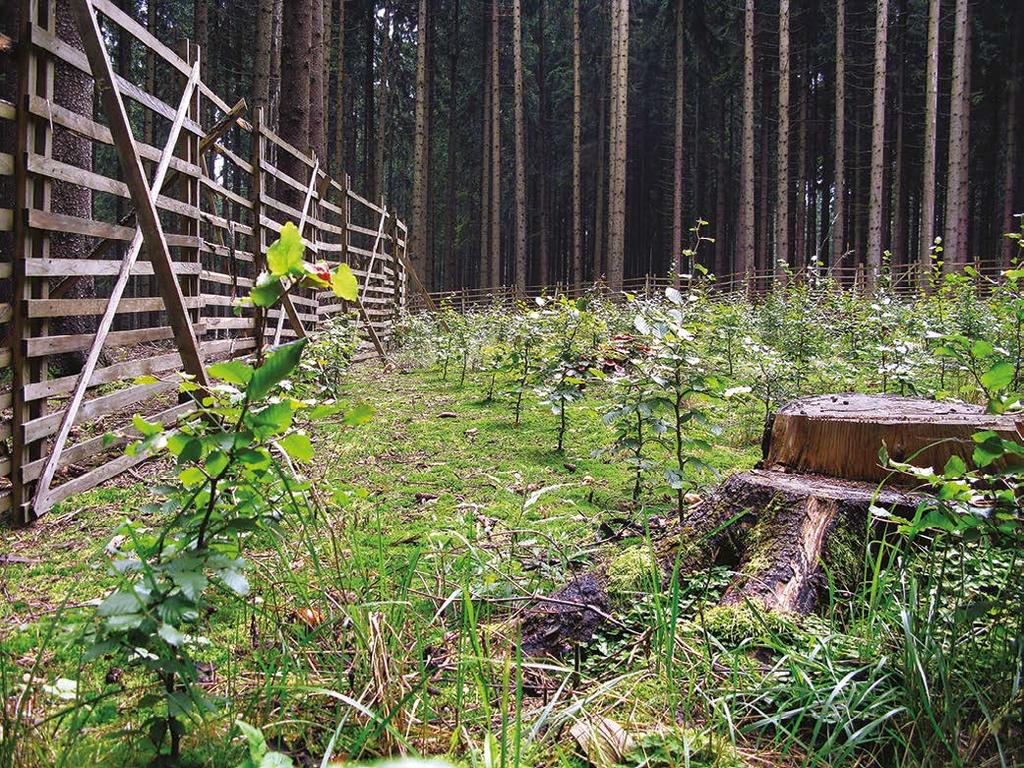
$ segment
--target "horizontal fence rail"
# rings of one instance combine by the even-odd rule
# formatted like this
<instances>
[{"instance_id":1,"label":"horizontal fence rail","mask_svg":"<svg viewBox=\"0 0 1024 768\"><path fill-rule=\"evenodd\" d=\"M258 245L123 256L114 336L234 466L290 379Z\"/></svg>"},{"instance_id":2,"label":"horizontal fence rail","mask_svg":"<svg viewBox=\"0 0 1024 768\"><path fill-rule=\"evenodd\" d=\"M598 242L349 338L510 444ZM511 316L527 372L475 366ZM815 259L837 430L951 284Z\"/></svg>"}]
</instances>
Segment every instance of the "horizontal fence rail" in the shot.
<instances>
[{"instance_id":1,"label":"horizontal fence rail","mask_svg":"<svg viewBox=\"0 0 1024 768\"><path fill-rule=\"evenodd\" d=\"M761 297L788 283L842 288L866 291L865 273L863 267L821 268L803 269L779 275L774 272L733 273L722 276L694 275L680 278L679 285L685 285L694 280L699 280L718 295L731 296ZM593 290L610 293L606 283L599 281L575 285L563 282L527 286L524 294L520 295L515 286L483 287L464 288L411 295L407 307L409 311L430 311L447 306L459 311L484 305L513 303L520 300L564 295L575 296ZM937 276L934 271L921 269L918 265L902 265L885 270L878 282L891 294L909 296L919 291ZM673 276L663 274L628 278L623 281L622 292L647 297L664 294L665 289L678 285ZM1006 264L994 262L977 262L972 266L982 278L977 281L978 290L984 291L997 284Z\"/></svg>"},{"instance_id":2,"label":"horizontal fence rail","mask_svg":"<svg viewBox=\"0 0 1024 768\"><path fill-rule=\"evenodd\" d=\"M296 337L341 314L351 315L364 341L359 355L382 353L407 299L407 227L383 200L371 201L350 188L349 177L331 178L315 158L284 141L242 102L226 102L198 77L199 49L188 42L168 47L109 0L71 0L92 13L97 32L94 40L83 34L84 49L58 32L55 0L24 0L17 102L0 101L0 117L16 134L15 152L0 152L0 184L13 207L0 209L0 280L10 301L0 305L0 327L7 341L0 349L5 385L0 394L0 446L0 507L24 521L131 468L147 457L124 455L121 449L133 437L132 414L169 424L191 407L179 399L175 374L193 353L181 340L191 334L200 364L253 353L259 333L269 345ZM258 324L252 308L240 303L263 267L263 254L285 222L301 223L309 259L350 265L360 284L359 302L338 301L331 292L302 289ZM149 78L116 71L103 40L128 35L152 64ZM93 97L67 105L55 91L56 82L102 81L105 67L117 93L95 109ZM134 161L145 175L134 179L118 170ZM119 137L120 127L128 130L137 155Z\"/></svg>"}]
</instances>

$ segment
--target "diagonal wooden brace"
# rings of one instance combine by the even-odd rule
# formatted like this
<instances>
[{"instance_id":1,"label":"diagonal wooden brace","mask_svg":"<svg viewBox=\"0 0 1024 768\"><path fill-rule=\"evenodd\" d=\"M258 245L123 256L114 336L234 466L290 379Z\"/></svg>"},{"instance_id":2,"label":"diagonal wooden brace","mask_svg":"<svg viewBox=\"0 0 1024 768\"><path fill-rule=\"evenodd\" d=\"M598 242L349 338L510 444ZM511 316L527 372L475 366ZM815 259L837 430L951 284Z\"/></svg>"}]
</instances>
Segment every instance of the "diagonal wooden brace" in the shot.
<instances>
[{"instance_id":1,"label":"diagonal wooden brace","mask_svg":"<svg viewBox=\"0 0 1024 768\"><path fill-rule=\"evenodd\" d=\"M116 80L90 0L71 0L71 5L109 125L129 191L136 204L136 216L165 305L169 320L185 371L193 376L200 387L206 389L209 383L193 326L174 270L174 266L145 174L142 163L120 92L115 85Z\"/></svg>"},{"instance_id":2,"label":"diagonal wooden brace","mask_svg":"<svg viewBox=\"0 0 1024 768\"><path fill-rule=\"evenodd\" d=\"M37 484L32 505L35 516L41 516L53 505L49 497L51 485L70 432L81 406L104 345L113 323L117 309L143 244L142 230L137 231L123 259L118 276L97 329L95 337L65 413L50 453ZM167 177L168 168L184 122L188 114L189 105L199 81L200 66L198 58L194 65L177 109L161 159L157 167L150 190L153 196L158 195Z\"/></svg>"},{"instance_id":3,"label":"diagonal wooden brace","mask_svg":"<svg viewBox=\"0 0 1024 768\"><path fill-rule=\"evenodd\" d=\"M284 311L279 314L273 344L275 348L280 342L280 338L282 333L285 314L289 317L293 329L299 338L305 338L307 334L289 293L290 286L286 286L281 295L281 303ZM298 228L301 238L308 218L310 205L316 188L316 183L319 170L319 161L314 155L314 163L305 197Z\"/></svg>"}]
</instances>

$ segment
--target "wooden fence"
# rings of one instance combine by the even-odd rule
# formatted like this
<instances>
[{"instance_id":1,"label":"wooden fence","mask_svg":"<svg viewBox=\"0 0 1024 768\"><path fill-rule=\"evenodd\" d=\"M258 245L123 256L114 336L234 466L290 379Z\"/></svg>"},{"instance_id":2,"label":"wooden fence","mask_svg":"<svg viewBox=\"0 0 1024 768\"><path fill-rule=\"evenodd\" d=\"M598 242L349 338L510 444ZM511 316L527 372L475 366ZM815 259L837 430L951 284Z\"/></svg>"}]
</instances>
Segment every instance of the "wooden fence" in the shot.
<instances>
[{"instance_id":1,"label":"wooden fence","mask_svg":"<svg viewBox=\"0 0 1024 768\"><path fill-rule=\"evenodd\" d=\"M444 291L422 292L411 295L408 304L409 311L432 311L441 306L449 306L458 311L486 305L515 303L519 298L515 286L478 287ZM764 296L783 283L774 272L756 272L749 274L730 274L706 280L708 287L715 293L722 296L743 296L755 298ZM865 276L863 266L830 269L826 267L798 270L784 278L795 283L822 286L828 285L855 290L865 290ZM911 295L918 291L923 283L918 265L902 265L888 270L884 280L888 291L898 295ZM665 288L676 285L672 277L663 274L626 278L621 289L626 293L648 297L664 294ZM545 296L577 295L585 291L596 290L608 292L607 284L600 282L576 286L560 282L552 284L526 286L525 298ZM978 290L983 292L997 282L1002 271L1007 266L999 262L979 262L972 265L983 278L977 281Z\"/></svg>"},{"instance_id":2,"label":"wooden fence","mask_svg":"<svg viewBox=\"0 0 1024 768\"><path fill-rule=\"evenodd\" d=\"M0 183L13 207L0 210L0 242L13 244L3 250L0 277L10 302L0 306L0 322L7 341L0 350L3 375L0 476L0 508L25 521L43 513L56 503L130 469L146 457L123 455L123 445L133 438L132 414L170 423L192 406L179 400L175 372L183 369L203 380L209 361L251 354L261 333L269 344L304 334L338 312L353 312L368 350L382 353L407 295L407 228L383 202L367 200L350 188L348 178L330 178L316 158L284 142L240 101L231 105L211 90L199 76L200 51L185 40L172 50L108 0L71 0L82 47L58 33L54 0L22 0L18 100L0 103L0 120L16 125L14 154L0 154ZM349 263L361 284L359 303L337 302L330 292L299 291L259 324L252 309L239 304L263 266L264 251L286 221L298 223L312 259ZM116 70L103 41L127 34L153 65L149 87ZM92 78L102 106L73 109L55 91L78 78Z\"/></svg>"}]
</instances>

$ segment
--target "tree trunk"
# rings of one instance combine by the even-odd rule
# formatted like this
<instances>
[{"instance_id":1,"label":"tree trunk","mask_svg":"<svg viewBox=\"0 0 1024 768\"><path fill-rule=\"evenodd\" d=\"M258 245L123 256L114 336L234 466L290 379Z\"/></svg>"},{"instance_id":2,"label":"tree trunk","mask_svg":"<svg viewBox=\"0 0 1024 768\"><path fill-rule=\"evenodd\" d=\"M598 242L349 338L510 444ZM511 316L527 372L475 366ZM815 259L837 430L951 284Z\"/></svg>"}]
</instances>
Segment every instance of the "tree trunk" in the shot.
<instances>
[{"instance_id":1,"label":"tree trunk","mask_svg":"<svg viewBox=\"0 0 1024 768\"><path fill-rule=\"evenodd\" d=\"M254 57L254 111L264 110L264 120L269 120L271 55L273 42L274 0L259 0L256 19L256 35Z\"/></svg>"},{"instance_id":2,"label":"tree trunk","mask_svg":"<svg viewBox=\"0 0 1024 768\"><path fill-rule=\"evenodd\" d=\"M792 263L789 241L789 204L790 182L789 176L790 124L790 5L789 0L779 0L779 69L778 94L777 167L776 211L775 257L773 267L777 280L784 280L786 267Z\"/></svg>"},{"instance_id":3,"label":"tree trunk","mask_svg":"<svg viewBox=\"0 0 1024 768\"><path fill-rule=\"evenodd\" d=\"M337 27L337 42L335 48L336 66L334 103L336 112L335 116L333 141L334 149L334 164L331 170L336 177L345 172L345 125L346 119L345 80L345 10L346 0L338 0Z\"/></svg>"},{"instance_id":4,"label":"tree trunk","mask_svg":"<svg viewBox=\"0 0 1024 768\"><path fill-rule=\"evenodd\" d=\"M391 3L385 0L383 20L383 33L381 41L380 93L378 97L378 111L374 152L374 168L373 175L374 185L371 191L373 201L379 203L384 195L385 167L385 148L388 144L387 135L389 120L389 109L391 86L390 61L391 36L390 32L391 22Z\"/></svg>"},{"instance_id":5,"label":"tree trunk","mask_svg":"<svg viewBox=\"0 0 1024 768\"><path fill-rule=\"evenodd\" d=\"M284 0L273 0L273 15L271 33L269 93L268 114L267 118L270 124L279 126L279 111L281 87L281 58L283 46L283 30Z\"/></svg>"},{"instance_id":6,"label":"tree trunk","mask_svg":"<svg viewBox=\"0 0 1024 768\"><path fill-rule=\"evenodd\" d=\"M919 283L923 285L931 269L931 258L935 235L936 171L937 139L938 77L941 0L929 0L929 16L927 38L927 56L925 84L924 146L920 231L918 257Z\"/></svg>"},{"instance_id":7,"label":"tree trunk","mask_svg":"<svg viewBox=\"0 0 1024 768\"><path fill-rule=\"evenodd\" d=\"M311 36L311 17L309 0L284 0L284 21L282 26L281 71L281 93L287 97L287 108L281 109L280 124L282 138L303 152L309 148L310 126L310 65L309 51ZM301 161L286 152L281 152L277 158L281 171L302 183L306 180ZM298 191L292 190L287 195L294 201L298 195Z\"/></svg>"},{"instance_id":8,"label":"tree trunk","mask_svg":"<svg viewBox=\"0 0 1024 768\"><path fill-rule=\"evenodd\" d=\"M610 168L609 203L608 286L614 292L620 292L623 286L625 249L627 152L628 142L628 88L629 0L612 0L612 122Z\"/></svg>"},{"instance_id":9,"label":"tree trunk","mask_svg":"<svg viewBox=\"0 0 1024 768\"><path fill-rule=\"evenodd\" d=\"M431 276L427 273L426 242L426 226L428 187L427 169L428 125L427 100L427 0L419 0L417 31L418 35L417 50L414 149L411 238L412 245L410 249L412 264L420 279L429 289Z\"/></svg>"},{"instance_id":10,"label":"tree trunk","mask_svg":"<svg viewBox=\"0 0 1024 768\"><path fill-rule=\"evenodd\" d=\"M206 58L209 52L208 15L207 0L194 0L193 12L194 27L193 34L195 42L199 47L201 52L201 76L205 77L209 76L206 62Z\"/></svg>"},{"instance_id":11,"label":"tree trunk","mask_svg":"<svg viewBox=\"0 0 1024 768\"><path fill-rule=\"evenodd\" d=\"M754 49L754 0L745 0L743 80L743 104L740 191L740 209L735 264L735 271L749 279L754 263L754 77L753 69Z\"/></svg>"},{"instance_id":12,"label":"tree trunk","mask_svg":"<svg viewBox=\"0 0 1024 768\"><path fill-rule=\"evenodd\" d=\"M805 44L803 55L804 70L798 78L799 93L798 108L798 122L796 188L794 219L794 233L792 265L798 270L806 264L807 185L808 119L808 94L809 86L807 72L807 48Z\"/></svg>"},{"instance_id":13,"label":"tree trunk","mask_svg":"<svg viewBox=\"0 0 1024 768\"><path fill-rule=\"evenodd\" d=\"M483 60L481 68L483 75L481 84L482 98L481 184L480 227L480 242L478 271L479 275L478 282L481 286L494 287L489 262L490 242L489 235L491 172L491 142L490 138L491 122L490 54L489 21L489 9L486 9L484 17L484 29L488 34L488 41L483 48Z\"/></svg>"},{"instance_id":14,"label":"tree trunk","mask_svg":"<svg viewBox=\"0 0 1024 768\"><path fill-rule=\"evenodd\" d=\"M93 113L94 88L92 77L68 66L57 66L54 71L53 95L56 105L89 118ZM90 140L56 124L53 129L52 152L55 160L89 171L93 169L93 146ZM87 219L92 219L92 193L86 186L56 181L52 184L51 210L55 213ZM88 237L71 232L52 232L50 243L51 252L65 259L84 259L90 253L91 243ZM54 25L59 38L77 51L83 51L81 36L68 0L56 0ZM87 315L67 315L56 319L52 324L51 332L58 335L92 333L95 329L95 318ZM77 374L85 363L86 353L81 351L57 355L51 362L61 376ZM73 286L64 296L68 299L96 297L95 282L92 277L80 277L74 281Z\"/></svg>"},{"instance_id":15,"label":"tree trunk","mask_svg":"<svg viewBox=\"0 0 1024 768\"><path fill-rule=\"evenodd\" d=\"M967 65L968 0L956 0L951 93L950 98L950 130L948 152L947 193L945 218L946 226L943 244L943 264L945 273L953 272L964 264L964 255L959 247L960 239L961 211L965 202L962 197L962 183L966 173L963 163L963 148L967 138L967 118L965 114Z\"/></svg>"},{"instance_id":16,"label":"tree trunk","mask_svg":"<svg viewBox=\"0 0 1024 768\"><path fill-rule=\"evenodd\" d=\"M551 270L549 244L549 213L548 174L551 167L547 152L547 126L548 122L546 56L546 0L539 0L538 21L535 27L535 34L537 50L537 65L535 73L538 95L538 116L535 165L537 169L538 189L537 209L539 228L537 235L539 253L537 284L545 286L551 282Z\"/></svg>"},{"instance_id":17,"label":"tree trunk","mask_svg":"<svg viewBox=\"0 0 1024 768\"><path fill-rule=\"evenodd\" d=\"M683 226L683 183L684 161L684 70L685 36L683 0L676 0L675 51L675 124L673 168L673 196L671 253L669 263L673 265L675 287L679 287L683 268L682 261Z\"/></svg>"},{"instance_id":18,"label":"tree trunk","mask_svg":"<svg viewBox=\"0 0 1024 768\"><path fill-rule=\"evenodd\" d=\"M580 13L579 0L572 0L573 68L573 125L572 168L573 199L572 226L572 280L577 294L581 291L583 279L581 157L582 113L581 64Z\"/></svg>"},{"instance_id":19,"label":"tree trunk","mask_svg":"<svg viewBox=\"0 0 1024 768\"><path fill-rule=\"evenodd\" d=\"M365 30L366 44L364 68L363 99L363 126L362 159L365 189L372 190L375 186L373 171L372 138L375 134L374 126L375 116L375 52L377 31L376 0L367 0L366 5ZM409 232L411 258L416 258L417 254L412 250L417 233ZM412 206L416 206L414 197Z\"/></svg>"},{"instance_id":20,"label":"tree trunk","mask_svg":"<svg viewBox=\"0 0 1024 768\"><path fill-rule=\"evenodd\" d=\"M460 8L459 0L455 0L452 12L451 25L448 38L449 56L449 101L447 153L446 253L444 281L446 289L453 289L460 285L456 252L456 229L457 209L456 186L456 153L455 148L458 113L457 107L458 89L459 14ZM464 286L464 277L461 282Z\"/></svg>"},{"instance_id":21,"label":"tree trunk","mask_svg":"<svg viewBox=\"0 0 1024 768\"><path fill-rule=\"evenodd\" d=\"M310 115L308 145L320 160L321 164L325 161L326 149L324 98L324 16L323 7L325 0L309 0L310 16L308 23L310 28L309 67L310 82L309 87Z\"/></svg>"},{"instance_id":22,"label":"tree trunk","mask_svg":"<svg viewBox=\"0 0 1024 768\"><path fill-rule=\"evenodd\" d=\"M515 154L515 276L516 296L525 297L527 283L528 265L526 242L526 194L525 161L525 120L523 98L521 6L520 0L512 0L513 12L513 62L515 134L514 138Z\"/></svg>"},{"instance_id":23,"label":"tree trunk","mask_svg":"<svg viewBox=\"0 0 1024 768\"><path fill-rule=\"evenodd\" d=\"M832 217L831 231L832 253L830 265L833 268L840 266L846 252L845 221L845 100L845 0L837 0L836 11L835 89L834 140L834 211Z\"/></svg>"},{"instance_id":24,"label":"tree trunk","mask_svg":"<svg viewBox=\"0 0 1024 768\"><path fill-rule=\"evenodd\" d=\"M886 56L888 21L888 0L878 0L876 12L874 78L873 83L873 106L868 227L868 238L866 258L866 273L867 287L870 291L875 287L880 270L883 245L883 188L885 161L885 142Z\"/></svg>"},{"instance_id":25,"label":"tree trunk","mask_svg":"<svg viewBox=\"0 0 1024 768\"><path fill-rule=\"evenodd\" d=\"M1020 80L1024 74L1021 67L1021 55L1022 39L1021 24L1024 24L1024 16L1019 3L1014 7L1012 43L1013 51L1010 77L1006 82L1006 113L1004 118L1006 126L1004 145L1005 154L1002 196L1003 202L1001 228L1003 236L1001 246L1001 265L1004 270L1010 268L1014 252L1019 249L1014 240L1005 237L1006 234L1020 232L1020 223L1014 221L1014 215L1017 211L1014 206L1015 200L1019 137L1018 133Z\"/></svg>"},{"instance_id":26,"label":"tree trunk","mask_svg":"<svg viewBox=\"0 0 1024 768\"><path fill-rule=\"evenodd\" d=\"M891 197L892 203L892 230L891 241L894 267L908 265L912 262L907 253L907 226L908 186L905 158L906 125L904 116L905 101L906 59L905 51L907 42L907 0L900 0L898 7L899 21L899 35L896 84L896 121L894 141L895 146L892 178L893 192Z\"/></svg>"},{"instance_id":27,"label":"tree trunk","mask_svg":"<svg viewBox=\"0 0 1024 768\"><path fill-rule=\"evenodd\" d=\"M602 74L600 86L596 95L598 113L596 151L597 157L595 175L595 217L593 259L593 278L595 282L601 280L605 274L607 229L607 221L606 210L607 206L606 193L608 188L607 171L607 162L610 152L610 138L608 134L608 105L611 99L605 100L606 86L605 77L608 67L604 65L601 69Z\"/></svg>"},{"instance_id":28,"label":"tree trunk","mask_svg":"<svg viewBox=\"0 0 1024 768\"><path fill-rule=\"evenodd\" d=\"M492 0L491 11L491 61L490 65L491 79L490 89L491 127L490 133L491 145L491 218L490 271L492 287L500 287L502 283L501 268L501 134L500 63L499 7L498 0Z\"/></svg>"}]
</instances>

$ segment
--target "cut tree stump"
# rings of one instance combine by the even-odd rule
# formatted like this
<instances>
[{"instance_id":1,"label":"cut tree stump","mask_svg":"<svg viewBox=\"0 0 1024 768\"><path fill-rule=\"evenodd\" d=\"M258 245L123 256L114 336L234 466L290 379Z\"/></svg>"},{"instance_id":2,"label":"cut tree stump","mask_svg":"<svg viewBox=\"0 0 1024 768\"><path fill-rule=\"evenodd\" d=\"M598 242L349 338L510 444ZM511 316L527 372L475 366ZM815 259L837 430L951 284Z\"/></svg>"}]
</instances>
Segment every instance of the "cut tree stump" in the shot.
<instances>
[{"instance_id":1,"label":"cut tree stump","mask_svg":"<svg viewBox=\"0 0 1024 768\"><path fill-rule=\"evenodd\" d=\"M892 459L924 467L931 466L941 471L950 457L956 454L968 461L973 451L973 434L990 429L1006 439L1019 439L1017 419L1013 415L988 415L982 407L959 403L945 403L916 398L877 395L835 394L802 398L791 402L778 411L770 423L764 465L769 468L783 467L790 471L815 473L832 477L870 482L913 483L913 478L894 476L880 464L878 455L883 443Z\"/></svg>"},{"instance_id":2,"label":"cut tree stump","mask_svg":"<svg viewBox=\"0 0 1024 768\"><path fill-rule=\"evenodd\" d=\"M797 399L778 411L765 431L763 468L734 474L702 501L689 508L684 519L654 546L666 578L678 560L683 572L695 572L720 562L735 565L735 577L722 596L722 605L752 604L771 611L806 614L816 609L828 589L829 573L838 590L854 590L862 573L864 549L870 533L869 512L872 504L908 517L926 496L906 486L915 480L892 472L881 465L878 452L884 443L891 458L941 471L951 456L958 455L970 462L976 432L992 430L1006 439L1022 440L1015 417L986 414L982 407L905 397L840 394ZM557 607L542 604L528 613L523 625L523 650L560 655L573 646L586 643L603 620L603 610L609 603L603 568L576 579L552 597Z\"/></svg>"}]
</instances>

